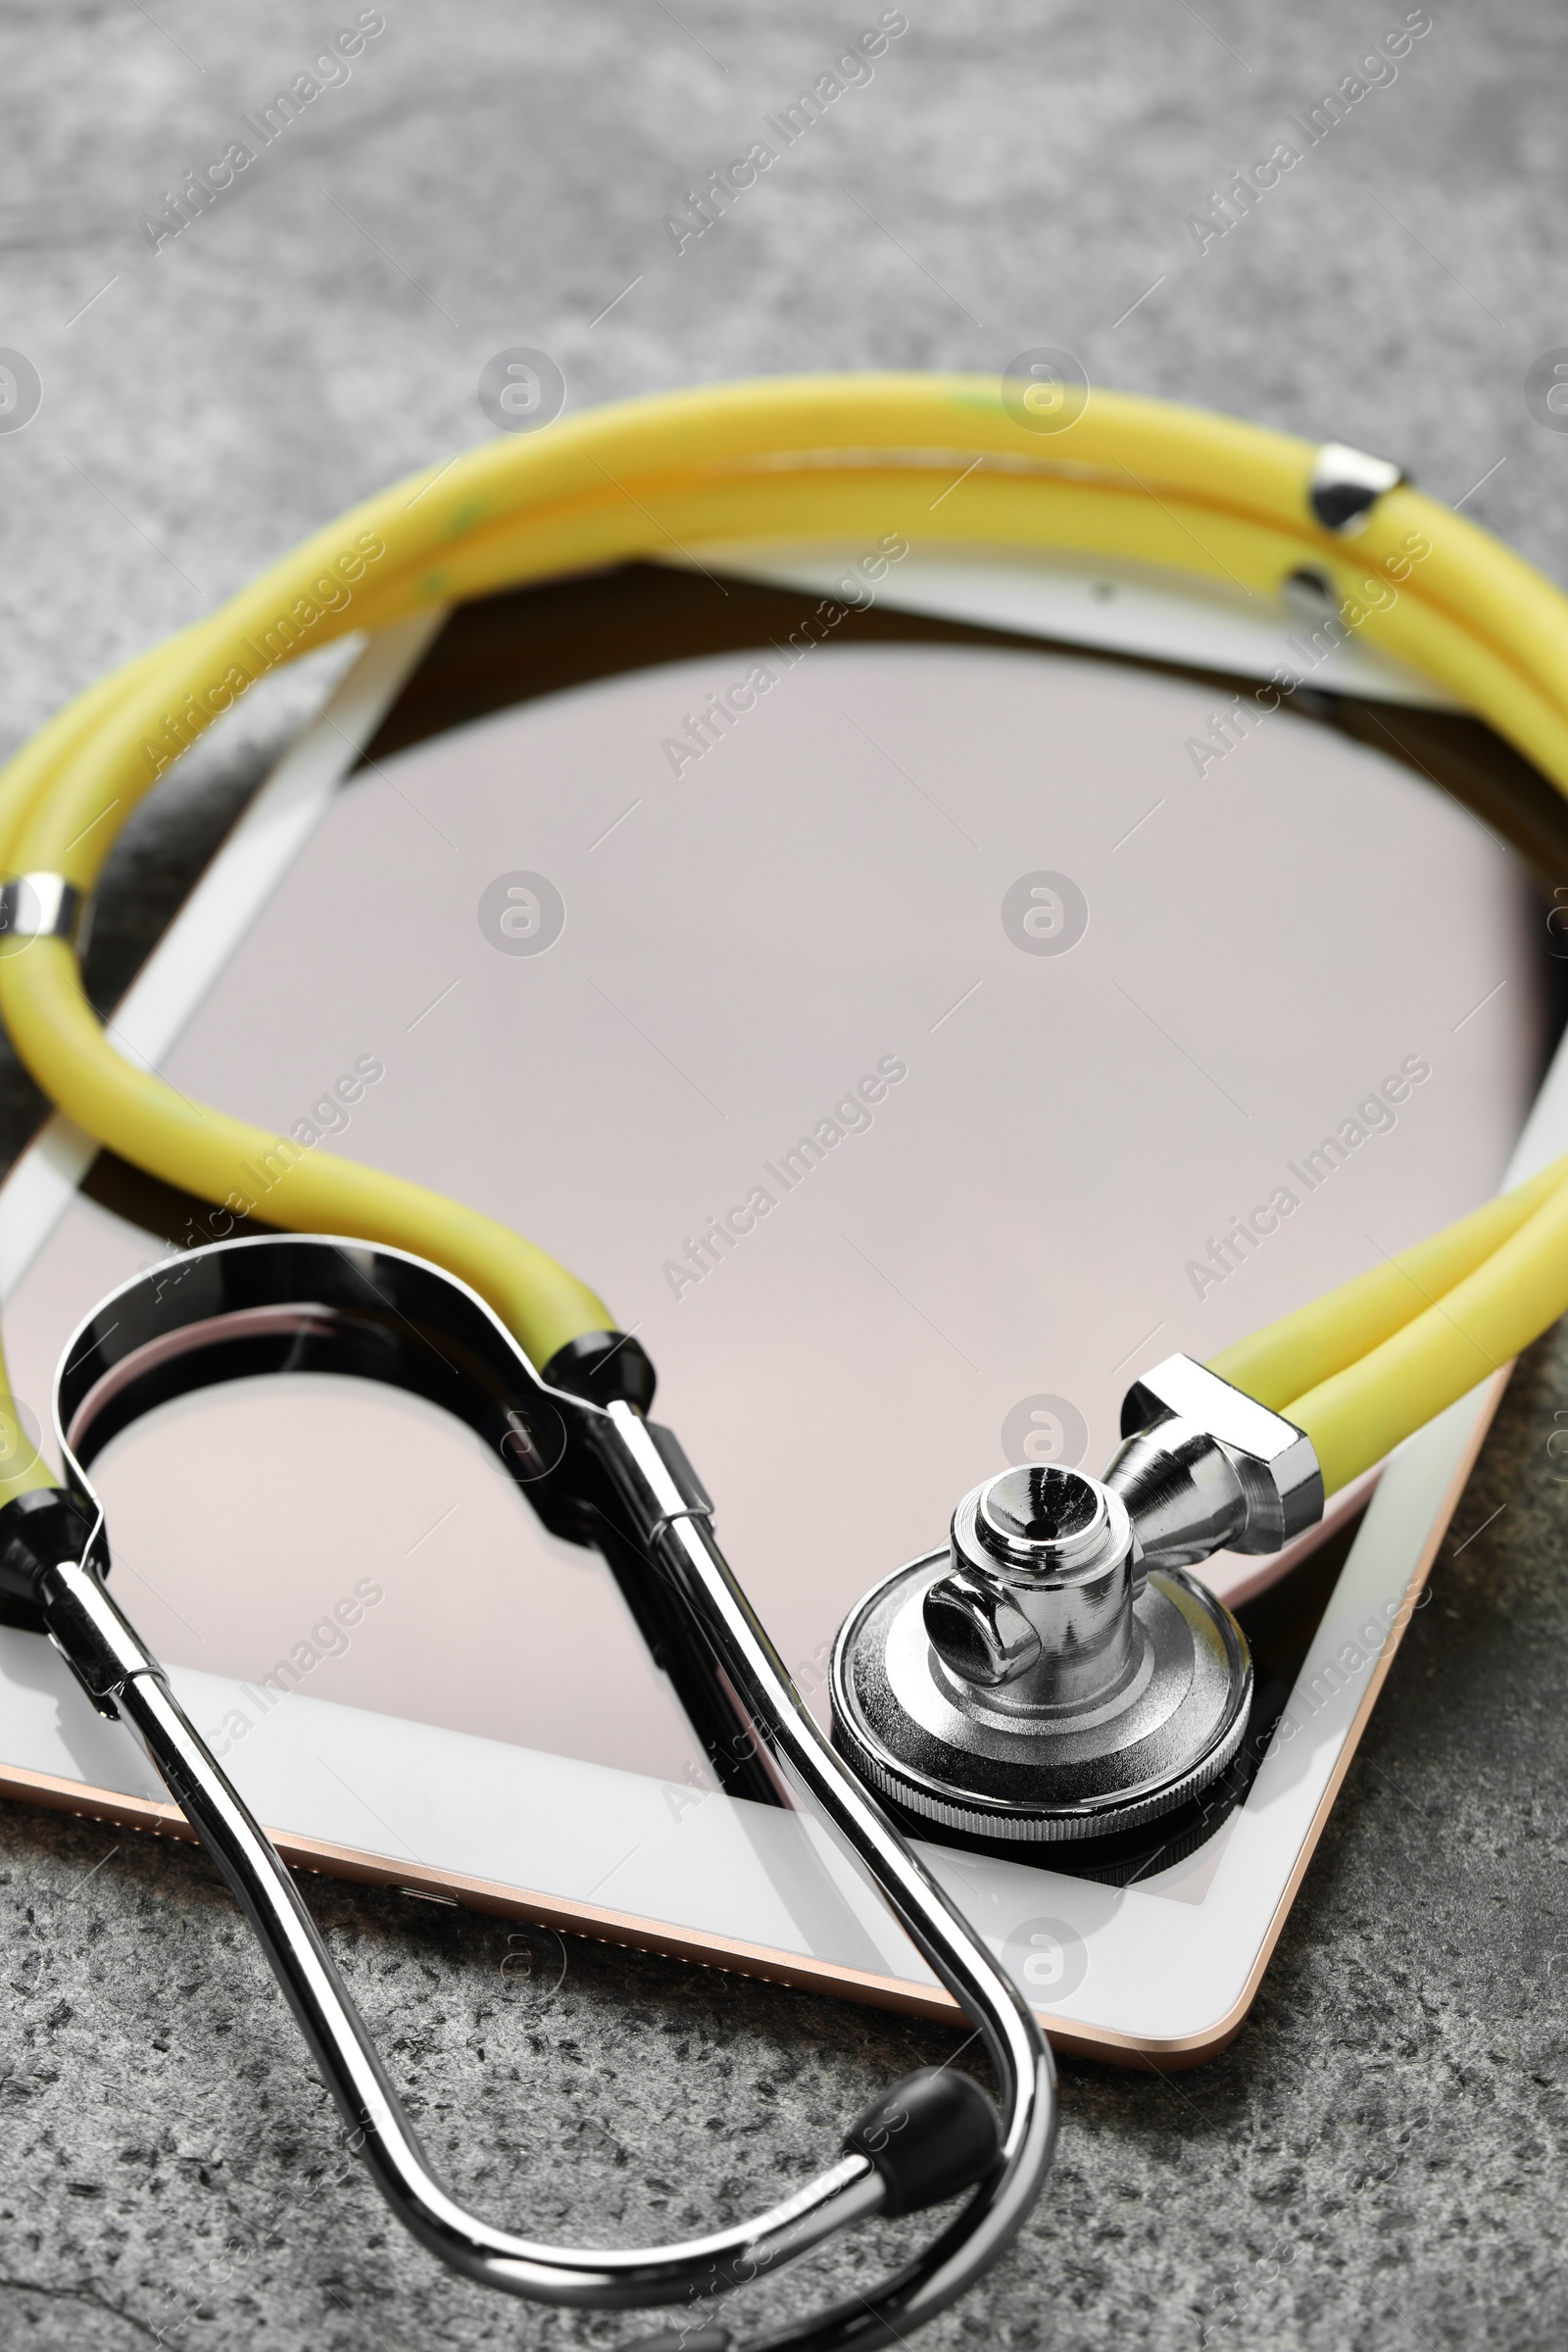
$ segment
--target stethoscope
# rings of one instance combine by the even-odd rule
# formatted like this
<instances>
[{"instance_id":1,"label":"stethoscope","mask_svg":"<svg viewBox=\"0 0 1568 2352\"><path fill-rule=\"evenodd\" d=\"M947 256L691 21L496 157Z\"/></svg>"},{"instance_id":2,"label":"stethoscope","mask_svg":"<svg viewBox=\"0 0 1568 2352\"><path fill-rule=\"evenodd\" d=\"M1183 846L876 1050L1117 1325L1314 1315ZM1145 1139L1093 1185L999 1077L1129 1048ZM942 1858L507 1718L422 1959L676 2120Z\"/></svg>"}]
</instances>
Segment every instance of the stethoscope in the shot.
<instances>
[{"instance_id":1,"label":"stethoscope","mask_svg":"<svg viewBox=\"0 0 1568 2352\"><path fill-rule=\"evenodd\" d=\"M1237 1758L1251 1707L1251 1666L1237 1623L1191 1571L1217 1548L1274 1551L1313 1523L1333 1494L1544 1330L1568 1304L1568 1167L1563 1164L1203 1365L1177 1355L1140 1375L1123 1405L1123 1443L1101 1480L1054 1462L1003 1470L959 1500L946 1545L883 1581L847 1618L833 1657L831 1741L808 1713L716 1543L713 1505L672 1433L651 1418L654 1367L596 1296L545 1253L476 1211L200 1107L119 1054L84 1000L76 952L82 909L121 822L180 751L271 666L336 637L526 581L701 543L885 534L1112 553L1235 582L1269 601L1304 573L1338 623L1444 682L1568 792L1568 604L1513 554L1409 488L1393 465L1193 413L1064 385L1044 367L1023 377L803 379L634 402L487 446L400 486L320 534L220 612L94 687L22 751L0 780L0 1014L29 1070L68 1116L119 1154L240 1216L255 1210L265 1162L267 1236L217 1243L124 1284L71 1338L54 1392L64 1487L36 1460L15 1473L0 1513L0 1587L49 1634L96 1708L131 1726L250 1919L357 2148L395 2213L426 2248L476 2280L540 2301L603 2309L687 2305L681 2327L648 2343L727 2346L716 2300L863 2220L965 2200L921 2255L865 2293L747 2339L758 2348L895 2342L954 2301L1017 2233L1051 2162L1057 2117L1050 2051L1019 1991L912 1853L906 1835L941 1836L1092 1869L1210 1803ZM738 2228L660 2249L564 2251L508 2234L465 2213L436 2179L293 1881L110 1592L107 1531L87 1471L108 1441L156 1404L224 1379L305 1367L396 1384L444 1405L492 1446L550 1529L605 1553L711 1752L738 1754L818 1809L973 2025L996 2076L998 2104L951 2066L910 2077L849 2127L836 2161L787 2202ZM1276 672L1272 709L1297 683Z\"/></svg>"}]
</instances>

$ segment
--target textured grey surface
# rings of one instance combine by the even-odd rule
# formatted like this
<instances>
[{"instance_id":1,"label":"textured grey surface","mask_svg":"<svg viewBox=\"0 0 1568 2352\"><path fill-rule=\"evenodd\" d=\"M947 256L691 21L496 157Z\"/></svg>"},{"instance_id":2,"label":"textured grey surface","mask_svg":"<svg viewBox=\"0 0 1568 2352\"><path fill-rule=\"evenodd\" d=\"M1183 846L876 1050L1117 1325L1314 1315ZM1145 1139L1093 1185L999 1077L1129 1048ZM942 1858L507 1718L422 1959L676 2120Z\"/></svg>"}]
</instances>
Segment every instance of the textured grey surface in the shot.
<instances>
[{"instance_id":1,"label":"textured grey surface","mask_svg":"<svg viewBox=\"0 0 1568 2352\"><path fill-rule=\"evenodd\" d=\"M314 525L397 473L484 436L474 378L498 347L538 344L562 362L575 403L745 371L867 365L998 366L1025 346L1067 346L1094 376L1397 454L1561 576L1568 443L1526 412L1524 371L1566 333L1561 309L1563 21L1545 4L1453 10L1253 214L1200 260L1181 223L1231 169L1266 151L1402 10L1129 0L1099 6L910 7L911 29L713 235L676 260L660 218L878 11L720 6L387 8L387 30L259 162L238 194L153 258L136 222L355 11L79 4L11 9L4 27L4 328L43 375L44 407L24 432L0 436L0 730L14 740L108 664L194 616ZM925 2341L1065 2346L1549 2346L1568 2337L1559 2239L1568 1930L1562 1467L1547 1448L1568 1407L1568 1346L1557 1339L1522 1372L1458 1515L1455 1544L1409 1635L1249 2027L1226 2057L1169 2082L1066 2067L1061 2162L1019 2250ZM521 2311L454 2282L381 2221L224 1894L199 1855L13 1807L0 1814L0 2344L115 2348L150 2341L363 2348L613 2342L636 2329ZM315 1881L311 1894L442 2163L487 2211L592 2239L728 2217L796 2180L874 2088L956 2040L928 2029L580 1944L519 1976L493 1924ZM112 999L301 703L299 687L255 711L123 844L94 964L99 995ZM11 1144L27 1130L26 1088L6 1081ZM855 2275L844 2253L814 2266L810 2283Z\"/></svg>"}]
</instances>

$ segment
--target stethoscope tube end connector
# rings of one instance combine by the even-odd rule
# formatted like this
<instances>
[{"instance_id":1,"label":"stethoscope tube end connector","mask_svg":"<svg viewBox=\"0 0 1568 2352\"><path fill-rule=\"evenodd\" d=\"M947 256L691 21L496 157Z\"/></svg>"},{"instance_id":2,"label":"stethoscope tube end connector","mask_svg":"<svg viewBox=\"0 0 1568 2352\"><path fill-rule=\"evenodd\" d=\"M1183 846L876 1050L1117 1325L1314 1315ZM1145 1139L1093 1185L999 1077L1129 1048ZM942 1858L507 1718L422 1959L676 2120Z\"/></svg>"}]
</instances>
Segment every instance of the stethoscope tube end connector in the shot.
<instances>
[{"instance_id":1,"label":"stethoscope tube end connector","mask_svg":"<svg viewBox=\"0 0 1568 2352\"><path fill-rule=\"evenodd\" d=\"M612 1329L587 1333L563 1345L543 1367L540 1376L546 1385L605 1407L618 1401L627 1402L645 1417L652 1406L658 1379L652 1360L635 1337Z\"/></svg>"},{"instance_id":2,"label":"stethoscope tube end connector","mask_svg":"<svg viewBox=\"0 0 1568 2352\"><path fill-rule=\"evenodd\" d=\"M81 1561L93 1544L95 1526L62 1487L48 1486L27 1490L0 1506L0 1599L7 1621L34 1632L44 1632L43 1586L50 1571L58 1566ZM100 1528L97 1549L103 1555L94 1561L100 1571L108 1565Z\"/></svg>"}]
</instances>

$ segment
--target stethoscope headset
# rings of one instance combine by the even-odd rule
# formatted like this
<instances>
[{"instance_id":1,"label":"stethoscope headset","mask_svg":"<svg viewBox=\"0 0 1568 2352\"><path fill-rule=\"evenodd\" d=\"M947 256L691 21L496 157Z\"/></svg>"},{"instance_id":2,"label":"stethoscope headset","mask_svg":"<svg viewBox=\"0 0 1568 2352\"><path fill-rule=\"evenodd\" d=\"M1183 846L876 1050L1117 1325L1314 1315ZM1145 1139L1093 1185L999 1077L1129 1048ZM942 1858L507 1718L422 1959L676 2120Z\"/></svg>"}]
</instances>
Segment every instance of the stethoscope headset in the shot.
<instances>
[{"instance_id":1,"label":"stethoscope headset","mask_svg":"<svg viewBox=\"0 0 1568 2352\"><path fill-rule=\"evenodd\" d=\"M745 2339L755 2349L897 2342L955 2300L1017 2234L1051 2163L1057 2119L1050 2050L1012 1981L924 1870L903 1834L942 1823L1028 1849L1114 1838L1174 1814L1226 1769L1246 1722L1250 1670L1235 1624L1188 1571L1214 1548L1276 1549L1347 1484L1540 1334L1568 1306L1568 1161L1200 1366L1176 1356L1133 1384L1121 1448L1102 1482L1051 1467L1002 1473L962 1500L949 1549L888 1580L850 1616L834 1662L834 1740L811 1717L716 1544L712 1505L671 1433L650 1419L654 1367L590 1289L535 1246L477 1211L325 1152L284 1152L260 1215L278 1233L219 1243L123 1285L71 1338L54 1390L64 1485L25 1447L0 1490L0 1590L57 1643L94 1706L130 1724L245 1911L375 2184L416 2238L468 2278L525 2298L596 2309L686 2305L686 2321L654 2342L711 2352L736 2340L712 2317L717 2299L862 2220L964 2200L921 2254L866 2292ZM997 2103L951 2067L911 2076L859 2118L816 2180L756 2221L664 2248L564 2251L496 2230L466 2213L437 2180L294 1883L110 1592L104 1516L87 1476L98 1449L154 1404L223 1379L303 1366L392 1383L438 1401L493 1445L552 1531L600 1547L683 1650L692 1704L750 1743L823 1815L974 2027L995 2075ZM83 912L121 825L180 752L270 668L335 639L527 583L711 542L942 540L1118 557L1243 587L1268 606L1304 577L1353 635L1441 683L1568 794L1568 601L1504 546L1413 489L1389 463L1148 400L1080 391L1045 373L1032 380L897 375L766 381L626 403L497 441L403 483L322 531L227 605L84 693L24 747L0 777L0 1016L30 1072L71 1120L130 1163L236 1214L255 1207L253 1171L279 1139L186 1098L120 1054L84 996L77 951ZM1081 1770L1089 1722L1119 1724L1116 1774ZM1161 1674L1207 1695L1158 1712Z\"/></svg>"}]
</instances>

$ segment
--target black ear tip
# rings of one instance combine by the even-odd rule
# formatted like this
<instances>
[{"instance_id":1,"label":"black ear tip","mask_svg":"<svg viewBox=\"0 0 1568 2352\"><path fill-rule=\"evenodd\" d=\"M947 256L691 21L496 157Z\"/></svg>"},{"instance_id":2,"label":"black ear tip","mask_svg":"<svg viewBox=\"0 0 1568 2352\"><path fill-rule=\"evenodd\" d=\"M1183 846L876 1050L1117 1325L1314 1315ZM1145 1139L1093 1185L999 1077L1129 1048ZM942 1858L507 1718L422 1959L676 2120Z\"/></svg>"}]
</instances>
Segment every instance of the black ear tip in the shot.
<instances>
[{"instance_id":1,"label":"black ear tip","mask_svg":"<svg viewBox=\"0 0 1568 2352\"><path fill-rule=\"evenodd\" d=\"M845 2137L844 2150L865 2156L882 2179L888 2191L883 2210L890 2215L911 2214L954 2197L983 2180L1001 2158L1001 2129L990 2097L969 2078L946 2068L916 2073L893 2088L858 2119Z\"/></svg>"}]
</instances>

